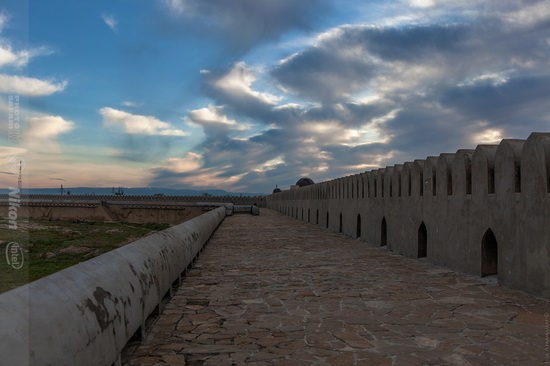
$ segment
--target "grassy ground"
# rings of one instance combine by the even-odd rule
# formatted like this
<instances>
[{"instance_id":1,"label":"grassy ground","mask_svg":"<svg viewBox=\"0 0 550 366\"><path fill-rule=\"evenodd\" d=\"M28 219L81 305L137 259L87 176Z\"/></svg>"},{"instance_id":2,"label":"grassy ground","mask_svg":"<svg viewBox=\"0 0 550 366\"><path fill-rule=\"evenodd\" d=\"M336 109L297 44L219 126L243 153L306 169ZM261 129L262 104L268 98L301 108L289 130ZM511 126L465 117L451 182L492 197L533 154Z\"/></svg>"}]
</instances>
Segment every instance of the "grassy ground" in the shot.
<instances>
[{"instance_id":1,"label":"grassy ground","mask_svg":"<svg viewBox=\"0 0 550 366\"><path fill-rule=\"evenodd\" d=\"M72 222L68 221L27 220L19 219L17 230L9 229L6 222L0 224L0 293L35 280L114 249L156 231L164 230L171 225L165 224L149 224ZM20 258L16 247L22 248L24 258L22 267L18 269L19 265L12 260Z\"/></svg>"}]
</instances>

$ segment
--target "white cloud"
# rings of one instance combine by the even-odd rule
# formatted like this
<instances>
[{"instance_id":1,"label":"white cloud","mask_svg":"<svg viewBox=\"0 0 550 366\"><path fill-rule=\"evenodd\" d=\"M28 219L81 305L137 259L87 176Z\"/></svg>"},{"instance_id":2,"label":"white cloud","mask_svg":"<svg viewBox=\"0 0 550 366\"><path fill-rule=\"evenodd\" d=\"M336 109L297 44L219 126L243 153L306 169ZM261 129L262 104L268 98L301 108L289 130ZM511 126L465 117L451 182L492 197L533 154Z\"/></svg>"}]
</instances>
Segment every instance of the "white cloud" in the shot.
<instances>
[{"instance_id":1,"label":"white cloud","mask_svg":"<svg viewBox=\"0 0 550 366\"><path fill-rule=\"evenodd\" d=\"M26 66L31 58L38 56L52 53L52 50L46 47L41 47L22 50L14 50L10 42L4 38L0 38L0 67L9 66L9 65L19 67ZM0 34L8 23L9 18L7 14L0 11Z\"/></svg>"},{"instance_id":2,"label":"white cloud","mask_svg":"<svg viewBox=\"0 0 550 366\"><path fill-rule=\"evenodd\" d=\"M14 52L10 45L4 44L0 44L0 67L7 65L12 64L19 66L26 64L27 60L21 52Z\"/></svg>"},{"instance_id":3,"label":"white cloud","mask_svg":"<svg viewBox=\"0 0 550 366\"><path fill-rule=\"evenodd\" d=\"M273 170L277 168L277 166L281 165L286 164L284 155L280 155L276 157L267 161L262 164L258 165L253 171L257 173L264 173L268 171Z\"/></svg>"},{"instance_id":4,"label":"white cloud","mask_svg":"<svg viewBox=\"0 0 550 366\"><path fill-rule=\"evenodd\" d=\"M422 8L426 8L434 6L435 4L434 0L410 0L409 3L410 6L415 7Z\"/></svg>"},{"instance_id":5,"label":"white cloud","mask_svg":"<svg viewBox=\"0 0 550 366\"><path fill-rule=\"evenodd\" d=\"M132 101L124 101L120 104L126 107L128 107L133 108L138 107L142 105L143 104Z\"/></svg>"},{"instance_id":6,"label":"white cloud","mask_svg":"<svg viewBox=\"0 0 550 366\"><path fill-rule=\"evenodd\" d=\"M215 86L229 94L242 95L250 96L264 103L274 105L279 102L280 98L271 94L259 92L252 89L252 85L256 79L253 69L244 62L237 62L231 71L215 82Z\"/></svg>"},{"instance_id":7,"label":"white cloud","mask_svg":"<svg viewBox=\"0 0 550 366\"><path fill-rule=\"evenodd\" d=\"M476 144L499 144L502 140L503 138L501 129L489 129L482 131L473 135L472 137L472 141Z\"/></svg>"},{"instance_id":8,"label":"white cloud","mask_svg":"<svg viewBox=\"0 0 550 366\"><path fill-rule=\"evenodd\" d=\"M56 141L57 137L62 134L69 132L74 128L74 123L59 116L40 116L28 118L29 128L24 137L23 143L32 151L37 152L55 153L60 151L60 148Z\"/></svg>"},{"instance_id":9,"label":"white cloud","mask_svg":"<svg viewBox=\"0 0 550 366\"><path fill-rule=\"evenodd\" d=\"M12 75L0 74L0 93L13 93L28 96L44 96L53 94L64 90L67 85L67 81L57 82L41 80L39 79Z\"/></svg>"},{"instance_id":10,"label":"white cloud","mask_svg":"<svg viewBox=\"0 0 550 366\"><path fill-rule=\"evenodd\" d=\"M180 173L194 172L199 170L202 166L202 155L192 152L188 152L184 158L169 158L165 167L165 168L173 172Z\"/></svg>"},{"instance_id":11,"label":"white cloud","mask_svg":"<svg viewBox=\"0 0 550 366\"><path fill-rule=\"evenodd\" d=\"M169 10L179 14L183 14L187 9L188 12L189 8L185 3L185 0L164 0L163 2Z\"/></svg>"},{"instance_id":12,"label":"white cloud","mask_svg":"<svg viewBox=\"0 0 550 366\"><path fill-rule=\"evenodd\" d=\"M494 86L498 86L507 83L509 79L505 72L503 73L490 73L484 74L467 79L463 82L459 83L458 86L472 86L478 84L484 84L488 83Z\"/></svg>"},{"instance_id":13,"label":"white cloud","mask_svg":"<svg viewBox=\"0 0 550 366\"><path fill-rule=\"evenodd\" d=\"M4 12L0 12L0 32L1 34L4 28L7 23L8 19L8 15Z\"/></svg>"},{"instance_id":14,"label":"white cloud","mask_svg":"<svg viewBox=\"0 0 550 366\"><path fill-rule=\"evenodd\" d=\"M193 121L198 122L209 124L211 123L222 124L230 126L236 126L237 122L229 118L221 113L221 108L210 104L207 108L203 108L191 111L191 117Z\"/></svg>"},{"instance_id":15,"label":"white cloud","mask_svg":"<svg viewBox=\"0 0 550 366\"><path fill-rule=\"evenodd\" d=\"M235 120L229 118L223 114L222 107L218 107L210 104L207 108L203 108L196 110L191 111L190 118L186 120L192 124L198 124L204 127L213 126L226 127L233 130L239 130L241 131L250 129L250 125L246 124L240 124Z\"/></svg>"},{"instance_id":16,"label":"white cloud","mask_svg":"<svg viewBox=\"0 0 550 366\"><path fill-rule=\"evenodd\" d=\"M0 39L0 67L11 65L18 67L22 67L27 65L31 58L42 55L47 55L52 53L52 50L46 47L41 47L27 50L19 51L14 51L10 45L4 42L3 44Z\"/></svg>"},{"instance_id":17,"label":"white cloud","mask_svg":"<svg viewBox=\"0 0 550 366\"><path fill-rule=\"evenodd\" d=\"M235 184L239 183L242 178L248 173L246 172L241 174L229 176L223 176L218 169L202 169L195 172L191 175L180 178L180 182L190 186L197 187L215 187L223 189L236 189Z\"/></svg>"},{"instance_id":18,"label":"white cloud","mask_svg":"<svg viewBox=\"0 0 550 366\"><path fill-rule=\"evenodd\" d=\"M73 122L65 120L65 119L59 116L43 116L39 117L33 117L29 118L30 129L27 133L27 137L50 139L55 138L60 134L68 132L72 130L74 126Z\"/></svg>"},{"instance_id":19,"label":"white cloud","mask_svg":"<svg viewBox=\"0 0 550 366\"><path fill-rule=\"evenodd\" d=\"M533 26L533 25L542 21L547 21L550 17L550 4L546 1L539 1L531 4L519 6L515 9L507 13L503 13L502 18L506 21L515 26L524 27Z\"/></svg>"},{"instance_id":20,"label":"white cloud","mask_svg":"<svg viewBox=\"0 0 550 366\"><path fill-rule=\"evenodd\" d=\"M107 107L106 107L99 110L103 118L104 126L109 127L123 127L124 131L129 134L134 134L174 136L185 136L188 134L181 130L173 129L171 124L167 122L164 122L153 116L148 116L131 114L127 112Z\"/></svg>"},{"instance_id":21,"label":"white cloud","mask_svg":"<svg viewBox=\"0 0 550 366\"><path fill-rule=\"evenodd\" d=\"M101 17L102 19L105 23L112 31L116 32L117 28L117 22L113 14L102 14Z\"/></svg>"}]
</instances>

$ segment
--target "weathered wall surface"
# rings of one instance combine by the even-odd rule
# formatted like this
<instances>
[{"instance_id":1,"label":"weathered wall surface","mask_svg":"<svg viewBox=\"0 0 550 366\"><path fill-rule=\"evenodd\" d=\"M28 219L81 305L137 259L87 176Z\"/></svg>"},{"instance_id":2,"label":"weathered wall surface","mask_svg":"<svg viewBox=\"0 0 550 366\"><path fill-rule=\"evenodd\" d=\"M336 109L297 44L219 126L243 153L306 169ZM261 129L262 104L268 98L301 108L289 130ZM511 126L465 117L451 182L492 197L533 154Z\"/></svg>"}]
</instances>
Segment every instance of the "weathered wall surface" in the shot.
<instances>
[{"instance_id":1,"label":"weathered wall surface","mask_svg":"<svg viewBox=\"0 0 550 366\"><path fill-rule=\"evenodd\" d=\"M550 299L550 133L534 133L526 140L504 140L498 145L480 145L474 150L460 150L453 154L447 154L397 165L274 194L268 197L268 207L303 221L316 224L375 245L387 245L388 249L413 258L425 257L430 262L459 271L480 276L496 274L501 284Z\"/></svg>"},{"instance_id":2,"label":"weathered wall surface","mask_svg":"<svg viewBox=\"0 0 550 366\"><path fill-rule=\"evenodd\" d=\"M119 363L120 352L133 335L143 329L148 316L159 309L162 299L170 294L173 284L179 282L186 270L198 256L202 248L226 215L226 207L220 207L194 219L138 240L130 244L0 295L0 352L2 365L110 365Z\"/></svg>"}]
</instances>

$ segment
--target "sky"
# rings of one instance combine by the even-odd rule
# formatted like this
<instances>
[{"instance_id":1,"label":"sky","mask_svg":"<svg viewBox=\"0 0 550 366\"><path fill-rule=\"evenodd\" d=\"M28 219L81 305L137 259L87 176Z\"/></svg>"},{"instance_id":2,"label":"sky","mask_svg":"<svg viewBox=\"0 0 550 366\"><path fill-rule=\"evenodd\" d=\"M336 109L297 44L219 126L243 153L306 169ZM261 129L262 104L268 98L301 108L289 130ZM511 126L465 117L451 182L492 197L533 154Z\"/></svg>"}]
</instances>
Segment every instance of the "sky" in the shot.
<instances>
[{"instance_id":1,"label":"sky","mask_svg":"<svg viewBox=\"0 0 550 366\"><path fill-rule=\"evenodd\" d=\"M4 188L16 186L21 165L24 188L64 187L153 187L269 193L277 186L286 189L304 175L318 182L484 144L497 144L503 138L525 139L533 131L550 131L550 0L108 0L3 0L0 4L0 183Z\"/></svg>"}]
</instances>

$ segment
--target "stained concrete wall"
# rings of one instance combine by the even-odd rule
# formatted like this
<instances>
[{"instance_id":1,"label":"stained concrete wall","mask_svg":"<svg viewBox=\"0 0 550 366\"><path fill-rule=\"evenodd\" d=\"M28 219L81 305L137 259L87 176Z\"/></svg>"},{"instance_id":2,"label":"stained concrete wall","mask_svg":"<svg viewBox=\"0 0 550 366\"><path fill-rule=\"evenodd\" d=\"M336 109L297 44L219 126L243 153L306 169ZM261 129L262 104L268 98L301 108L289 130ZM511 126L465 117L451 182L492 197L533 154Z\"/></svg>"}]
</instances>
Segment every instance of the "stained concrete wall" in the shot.
<instances>
[{"instance_id":1,"label":"stained concrete wall","mask_svg":"<svg viewBox=\"0 0 550 366\"><path fill-rule=\"evenodd\" d=\"M550 300L550 133L532 133L527 140L504 140L498 145L480 145L474 150L463 150L358 174L271 195L267 201L268 207L303 221L322 226L377 246L386 245L388 249L413 258L426 257L427 261L459 271L480 276L496 273L501 284L545 298Z\"/></svg>"},{"instance_id":2,"label":"stained concrete wall","mask_svg":"<svg viewBox=\"0 0 550 366\"><path fill-rule=\"evenodd\" d=\"M226 208L220 207L194 219L141 239L125 246L0 295L0 343L1 365L110 365L119 363L122 349L133 335L143 330L146 319L154 312L158 312L162 299L170 294L173 284L179 282L187 269L198 256L202 248L225 216Z\"/></svg>"}]
</instances>

